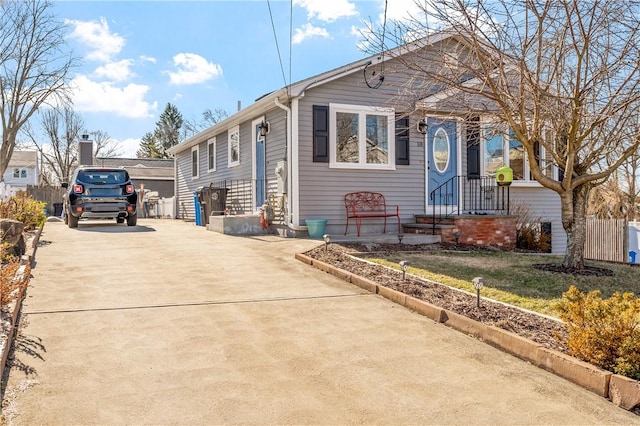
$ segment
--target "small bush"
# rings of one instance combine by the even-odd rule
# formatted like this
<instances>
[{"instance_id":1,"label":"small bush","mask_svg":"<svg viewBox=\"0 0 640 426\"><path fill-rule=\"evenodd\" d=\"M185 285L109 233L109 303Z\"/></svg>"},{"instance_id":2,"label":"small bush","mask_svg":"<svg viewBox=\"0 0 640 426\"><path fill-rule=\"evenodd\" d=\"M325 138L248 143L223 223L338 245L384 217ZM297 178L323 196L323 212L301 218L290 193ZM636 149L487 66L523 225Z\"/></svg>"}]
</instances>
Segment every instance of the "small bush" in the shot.
<instances>
[{"instance_id":1,"label":"small bush","mask_svg":"<svg viewBox=\"0 0 640 426\"><path fill-rule=\"evenodd\" d=\"M564 321L568 331L568 346L570 353L580 359L607 370L635 379L640 381L640 300L631 293L615 293L608 299L602 299L598 290L591 291L585 294L572 285L564 294L559 304L560 318Z\"/></svg>"},{"instance_id":2,"label":"small bush","mask_svg":"<svg viewBox=\"0 0 640 426\"><path fill-rule=\"evenodd\" d=\"M22 222L24 225L25 230L31 230L40 227L46 220L46 215L44 210L46 203L34 200L33 198L25 196L12 196L9 200L5 201L0 200L0 217L16 220Z\"/></svg>"},{"instance_id":3,"label":"small bush","mask_svg":"<svg viewBox=\"0 0 640 426\"><path fill-rule=\"evenodd\" d=\"M28 285L30 273L30 266L26 265L23 275L17 276L15 275L20 267L20 261L18 258L11 260L0 268L0 304L5 305L15 299L21 294L22 294Z\"/></svg>"},{"instance_id":4,"label":"small bush","mask_svg":"<svg viewBox=\"0 0 640 426\"><path fill-rule=\"evenodd\" d=\"M520 249L546 253L551 251L551 235L542 232L542 225L540 217L534 217L531 211L531 207L527 204L514 204L512 208L512 214L517 216L516 229L516 247Z\"/></svg>"}]
</instances>

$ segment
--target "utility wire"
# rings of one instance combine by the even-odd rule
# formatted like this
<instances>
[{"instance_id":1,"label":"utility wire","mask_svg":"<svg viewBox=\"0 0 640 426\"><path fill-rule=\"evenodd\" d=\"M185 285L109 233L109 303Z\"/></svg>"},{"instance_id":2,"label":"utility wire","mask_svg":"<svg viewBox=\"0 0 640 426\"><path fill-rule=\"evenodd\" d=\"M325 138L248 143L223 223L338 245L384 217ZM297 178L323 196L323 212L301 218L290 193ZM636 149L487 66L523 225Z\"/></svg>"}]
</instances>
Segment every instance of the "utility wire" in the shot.
<instances>
[{"instance_id":1,"label":"utility wire","mask_svg":"<svg viewBox=\"0 0 640 426\"><path fill-rule=\"evenodd\" d=\"M270 2L271 1L267 0L267 3L269 11L272 28L278 55L279 62L281 70L284 83L284 86L287 86L287 82L282 59L279 47L278 39L277 36L274 21L271 7Z\"/></svg>"}]
</instances>

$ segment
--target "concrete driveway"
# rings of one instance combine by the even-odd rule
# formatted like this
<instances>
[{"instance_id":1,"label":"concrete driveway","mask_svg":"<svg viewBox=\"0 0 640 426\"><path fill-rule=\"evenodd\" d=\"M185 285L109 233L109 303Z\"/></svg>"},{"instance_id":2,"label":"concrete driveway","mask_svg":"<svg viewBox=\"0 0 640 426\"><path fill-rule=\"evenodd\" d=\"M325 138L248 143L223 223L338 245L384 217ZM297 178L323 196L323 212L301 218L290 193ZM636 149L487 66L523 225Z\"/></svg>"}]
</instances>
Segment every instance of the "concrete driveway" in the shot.
<instances>
[{"instance_id":1,"label":"concrete driveway","mask_svg":"<svg viewBox=\"0 0 640 426\"><path fill-rule=\"evenodd\" d=\"M235 237L220 235L181 221L143 219L133 228L109 222L83 223L74 231L59 223L46 223L36 258L37 263L23 308L23 321L5 394L5 416L11 424L548 424L640 424L640 419L588 391L475 340L294 260L294 254L311 248L319 242L275 237Z\"/></svg>"}]
</instances>

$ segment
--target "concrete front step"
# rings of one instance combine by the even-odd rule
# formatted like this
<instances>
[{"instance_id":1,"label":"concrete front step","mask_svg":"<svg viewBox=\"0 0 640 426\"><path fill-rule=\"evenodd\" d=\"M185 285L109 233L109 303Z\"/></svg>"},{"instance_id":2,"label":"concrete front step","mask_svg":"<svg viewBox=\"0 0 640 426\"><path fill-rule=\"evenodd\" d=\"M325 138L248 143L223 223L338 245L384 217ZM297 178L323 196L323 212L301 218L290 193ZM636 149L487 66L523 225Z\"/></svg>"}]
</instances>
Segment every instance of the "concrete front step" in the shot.
<instances>
[{"instance_id":1,"label":"concrete front step","mask_svg":"<svg viewBox=\"0 0 640 426\"><path fill-rule=\"evenodd\" d=\"M412 223L408 224L402 224L404 234L430 234L434 233L439 236L443 229L453 229L456 227L452 224L435 224L435 230L432 223L429 224L425 223Z\"/></svg>"},{"instance_id":2,"label":"concrete front step","mask_svg":"<svg viewBox=\"0 0 640 426\"><path fill-rule=\"evenodd\" d=\"M419 224L433 224L434 218L432 215L415 215L415 222ZM455 220L455 216L448 216L446 217L436 217L436 222L440 224L453 225Z\"/></svg>"}]
</instances>

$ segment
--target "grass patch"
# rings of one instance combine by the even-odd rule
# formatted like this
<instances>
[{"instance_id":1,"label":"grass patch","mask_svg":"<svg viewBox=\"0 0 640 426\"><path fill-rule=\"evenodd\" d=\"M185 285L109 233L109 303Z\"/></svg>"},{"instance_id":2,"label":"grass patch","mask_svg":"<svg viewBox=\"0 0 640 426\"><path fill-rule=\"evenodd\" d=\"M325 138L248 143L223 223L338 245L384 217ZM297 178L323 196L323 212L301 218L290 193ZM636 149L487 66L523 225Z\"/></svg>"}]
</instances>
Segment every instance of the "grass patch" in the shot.
<instances>
[{"instance_id":1,"label":"grass patch","mask_svg":"<svg viewBox=\"0 0 640 426\"><path fill-rule=\"evenodd\" d=\"M640 289L640 268L627 265L598 262L586 262L587 266L609 269L614 272L613 276L586 276L555 273L536 269L532 265L542 263L561 263L562 259L558 256L536 255L508 252L492 252L476 251L470 252L441 251L435 252L388 253L383 257L367 257L367 260L400 270L399 261L407 259L410 263L408 272L415 275L453 287L475 293L471 280L475 277L483 276L485 283L480 296L500 301L548 315L558 317L557 305L563 294L572 284L584 292L599 289L604 297L610 297L615 291L637 293Z\"/></svg>"}]
</instances>

